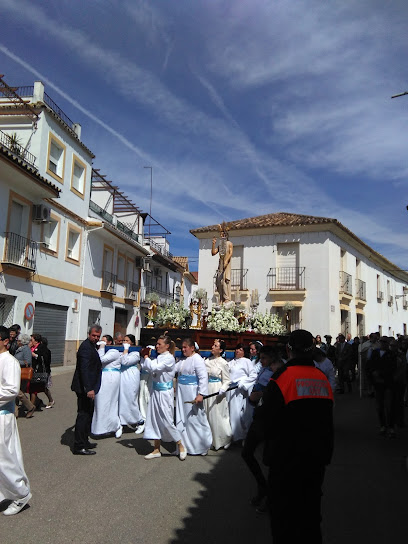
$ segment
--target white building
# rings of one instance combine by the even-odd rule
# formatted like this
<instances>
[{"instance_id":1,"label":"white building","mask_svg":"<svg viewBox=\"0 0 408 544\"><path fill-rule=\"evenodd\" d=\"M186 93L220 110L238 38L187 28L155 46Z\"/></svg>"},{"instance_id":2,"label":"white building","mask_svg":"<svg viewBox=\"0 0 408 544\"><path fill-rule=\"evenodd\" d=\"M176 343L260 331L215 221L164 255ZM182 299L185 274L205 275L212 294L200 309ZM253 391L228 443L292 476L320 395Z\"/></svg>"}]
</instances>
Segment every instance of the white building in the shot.
<instances>
[{"instance_id":1,"label":"white building","mask_svg":"<svg viewBox=\"0 0 408 544\"><path fill-rule=\"evenodd\" d=\"M285 213L277 213L228 222L229 238L233 243L232 274L231 278L233 299L246 305L248 312L258 290L259 305L256 311L278 313L285 321L288 317L290 328L304 328L316 335L330 334L335 338L339 332L358 337L376 330L385 335L407 334L408 312L408 274L371 248L335 219ZM218 256L211 256L212 239L219 236L219 224L189 231L200 240L199 257L199 287L206 289L213 303L217 300L214 279L218 265ZM287 307L294 308L287 314Z\"/></svg>"},{"instance_id":2,"label":"white building","mask_svg":"<svg viewBox=\"0 0 408 544\"><path fill-rule=\"evenodd\" d=\"M153 290L159 293L162 303L175 299L181 300L185 292L191 293L191 279L182 264L173 260L166 237L169 232L164 228L149 239L146 235L146 222L162 226L147 214L141 212L123 193L91 166L94 156L81 140L81 126L71 121L45 92L43 84L39 81L30 87L10 88L0 77L0 192L5 210L0 219L0 323L8 325L19 323L25 333L39 332L48 338L54 364L74 364L78 342L86 337L88 325L98 321L106 333L122 332L132 333L138 338L147 311L146 294Z\"/></svg>"}]
</instances>

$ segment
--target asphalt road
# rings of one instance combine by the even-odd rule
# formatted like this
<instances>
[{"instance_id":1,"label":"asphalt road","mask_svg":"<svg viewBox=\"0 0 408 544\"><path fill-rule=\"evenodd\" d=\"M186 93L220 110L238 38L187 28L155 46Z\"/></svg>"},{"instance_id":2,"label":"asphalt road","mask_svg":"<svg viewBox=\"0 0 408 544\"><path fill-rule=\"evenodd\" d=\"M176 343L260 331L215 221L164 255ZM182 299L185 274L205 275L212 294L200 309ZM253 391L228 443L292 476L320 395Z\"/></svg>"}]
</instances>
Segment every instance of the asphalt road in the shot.
<instances>
[{"instance_id":1,"label":"asphalt road","mask_svg":"<svg viewBox=\"0 0 408 544\"><path fill-rule=\"evenodd\" d=\"M249 505L249 498L254 494L255 486L241 460L239 448L231 448L227 451L211 452L205 457L189 457L183 462L169 453L160 459L147 461L142 457L152 449L148 442L131 432L124 433L120 439L110 438L98 440L97 455L90 457L73 456L71 450L76 412L76 397L70 390L72 370L56 369L53 379L56 404L54 408L35 413L35 418L18 420L26 471L30 480L33 496L29 508L12 517L0 516L0 544L13 544L25 540L39 544L58 544L73 543L100 544L107 543L184 544L191 541L195 544L248 542L258 544L271 541L267 516L257 515ZM377 424L372 399L360 399L354 394L336 398L336 447L333 461L327 471L323 502L323 528L325 544L351 544L365 542L375 544L404 541L406 532L405 519L408 476L406 471L407 433L405 428L394 441L377 436ZM170 453L175 448L169 444L167 448Z\"/></svg>"}]
</instances>

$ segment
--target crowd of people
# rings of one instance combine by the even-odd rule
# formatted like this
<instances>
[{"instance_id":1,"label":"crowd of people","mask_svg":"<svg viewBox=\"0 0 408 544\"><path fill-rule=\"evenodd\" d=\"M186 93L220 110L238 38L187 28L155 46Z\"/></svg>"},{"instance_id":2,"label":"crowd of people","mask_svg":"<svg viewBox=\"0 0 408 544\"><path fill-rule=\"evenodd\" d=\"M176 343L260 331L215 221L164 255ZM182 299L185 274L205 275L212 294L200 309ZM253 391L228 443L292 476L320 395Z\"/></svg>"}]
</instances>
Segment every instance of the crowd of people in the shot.
<instances>
[{"instance_id":1,"label":"crowd of people","mask_svg":"<svg viewBox=\"0 0 408 544\"><path fill-rule=\"evenodd\" d=\"M227 449L236 444L242 446L242 458L256 481L256 492L250 501L259 512L269 512L275 542L286 542L287 534L301 538L285 511L293 497L287 496L288 482L298 487L299 509L303 511L301 528L317 542L321 542L320 525L321 488L326 465L330 462L333 446L333 424L332 415L334 395L353 391L353 383L359 383L360 390L375 398L381 433L392 438L395 434L395 427L404 425L404 409L407 380L407 339L382 337L377 332L361 339L338 335L333 345L331 335L313 337L308 331L293 331L286 346L265 346L259 341L236 345L232 359L226 358L226 345L222 339L214 339L210 356L203 359L196 343L190 338L184 339L181 346L182 356L175 359L175 344L166 333L156 341L154 358L151 346L141 349L135 346L135 337L131 334L103 335L100 325L93 325L77 353L77 363L71 387L77 395L77 413L73 454L78 455L95 455L96 443L89 442L90 435L99 438L113 436L120 438L125 427L153 443L153 450L145 456L146 461L162 457L161 441L176 443L174 454L184 461L189 455L207 455L209 449ZM37 334L23 335L16 326L0 331L0 373L33 367L36 373L45 371L47 382L27 384L7 377L7 388L1 381L0 404L1 423L12 428L11 437L15 454L12 460L7 459L7 452L1 449L1 461L13 462L18 468L16 472L11 471L6 494L0 484L0 496L13 501L5 513L9 515L20 511L31 498L28 480L24 472L17 428L9 416L15 413L13 394L21 404L19 410L30 418L38 403L38 393L43 392L48 398L47 408L55 405L50 390L50 358L44 338ZM270 468L268 477L255 452L263 444L263 464ZM19 489L16 488L14 475L18 473Z\"/></svg>"}]
</instances>

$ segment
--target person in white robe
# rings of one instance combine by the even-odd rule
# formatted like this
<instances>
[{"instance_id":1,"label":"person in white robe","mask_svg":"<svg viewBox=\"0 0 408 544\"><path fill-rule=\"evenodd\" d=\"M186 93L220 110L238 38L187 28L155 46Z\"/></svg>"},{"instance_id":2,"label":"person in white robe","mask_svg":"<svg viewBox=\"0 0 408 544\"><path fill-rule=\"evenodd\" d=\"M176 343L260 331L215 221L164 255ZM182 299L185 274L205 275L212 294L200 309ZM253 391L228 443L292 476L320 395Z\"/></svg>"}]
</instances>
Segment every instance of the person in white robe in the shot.
<instances>
[{"instance_id":1,"label":"person in white robe","mask_svg":"<svg viewBox=\"0 0 408 544\"><path fill-rule=\"evenodd\" d=\"M175 369L178 374L176 401L176 426L180 433L182 441L190 455L206 455L212 443L212 435L203 404L203 396L208 394L208 375L204 361L200 355L196 353L195 342L190 338L183 340L182 347L183 358L175 364ZM193 404L185 402L194 400Z\"/></svg>"},{"instance_id":2,"label":"person in white robe","mask_svg":"<svg viewBox=\"0 0 408 544\"><path fill-rule=\"evenodd\" d=\"M142 419L146 422L147 413L147 409L149 402L151 394L152 385L152 381L150 373L146 370L144 370L142 365L140 377L139 402L139 407ZM141 434L144 430L144 425L140 425L136 430L136 434ZM150 349L154 349L154 346L146 346Z\"/></svg>"},{"instance_id":3,"label":"person in white robe","mask_svg":"<svg viewBox=\"0 0 408 544\"><path fill-rule=\"evenodd\" d=\"M140 360L140 355L138 351L129 351L130 346L135 346L135 339L134 335L130 334L125 336L125 341L123 344L123 352L120 358L121 366L120 395L119 393L119 415L121 426L126 425L133 430L139 426L144 424L139 408L140 371L137 365ZM115 437L120 438L122 427Z\"/></svg>"},{"instance_id":4,"label":"person in white robe","mask_svg":"<svg viewBox=\"0 0 408 544\"><path fill-rule=\"evenodd\" d=\"M118 349L110 349L105 352L105 346L114 344L111 335L105 335L99 343L98 353L102 364L101 384L100 389L95 396L94 405L94 410L91 428L92 434L96 436L111 433L118 433L122 430L119 414L119 395L121 375L121 362L120 358L121 354Z\"/></svg>"},{"instance_id":5,"label":"person in white robe","mask_svg":"<svg viewBox=\"0 0 408 544\"><path fill-rule=\"evenodd\" d=\"M8 516L16 514L21 511L31 498L30 486L29 481L25 472L22 453L15 412L15 400L20 390L21 369L18 361L8 352L9 332L5 327L0 327L0 502L7 500L12 501L3 514Z\"/></svg>"},{"instance_id":6,"label":"person in white robe","mask_svg":"<svg viewBox=\"0 0 408 544\"><path fill-rule=\"evenodd\" d=\"M230 376L228 367L226 361L222 356L226 346L223 340L215 339L211 351L212 355L204 361L208 375L208 394L220 393L218 395L204 400L204 405L210 427L212 434L212 445L215 450L222 448L226 449L230 446L232 439L232 432L230 423L228 403L226 397L226 392L230 385Z\"/></svg>"},{"instance_id":7,"label":"person in white robe","mask_svg":"<svg viewBox=\"0 0 408 544\"><path fill-rule=\"evenodd\" d=\"M235 357L231 361L227 362L229 369L231 381L231 387L237 384L237 388L227 393L227 398L229 406L230 420L232 432L232 441L237 441L244 440L249 429L253 415L253 408L248 402L248 397L256 380L258 372L254 362L244 356L245 353L243 344L238 344L235 350Z\"/></svg>"},{"instance_id":8,"label":"person in white robe","mask_svg":"<svg viewBox=\"0 0 408 544\"><path fill-rule=\"evenodd\" d=\"M175 346L173 341L167 336L160 336L156 343L157 359L150 359L150 349L146 348L142 351L142 355L145 359L141 366L150 373L152 377L152 392L148 408L144 432L144 438L148 440L154 440L154 451L144 457L148 460L161 457L160 446L160 440L167 442L176 442L178 449L180 460L185 460L187 455L187 451L182 441L181 435L174 423L174 399L173 380L175 376L175 361L174 356Z\"/></svg>"}]
</instances>

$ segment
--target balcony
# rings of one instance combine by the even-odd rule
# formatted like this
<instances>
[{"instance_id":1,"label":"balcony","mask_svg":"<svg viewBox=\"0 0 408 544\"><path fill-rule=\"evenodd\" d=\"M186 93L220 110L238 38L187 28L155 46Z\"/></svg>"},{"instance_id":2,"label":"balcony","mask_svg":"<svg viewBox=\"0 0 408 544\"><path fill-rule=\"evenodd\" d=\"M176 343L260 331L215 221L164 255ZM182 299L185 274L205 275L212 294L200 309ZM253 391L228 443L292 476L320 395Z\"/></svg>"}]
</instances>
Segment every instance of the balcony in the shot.
<instances>
[{"instance_id":1,"label":"balcony","mask_svg":"<svg viewBox=\"0 0 408 544\"><path fill-rule=\"evenodd\" d=\"M384 293L382 291L378 291L377 294L377 300L378 302L382 302L384 299Z\"/></svg>"},{"instance_id":2,"label":"balcony","mask_svg":"<svg viewBox=\"0 0 408 544\"><path fill-rule=\"evenodd\" d=\"M149 304L146 302L146 298L149 293L156 293L160 298L160 300L159 305L163 306L164 305L172 303L175 299L175 297L172 293L165 291L160 290L156 288L149 286L148 286L141 289L141 302Z\"/></svg>"},{"instance_id":3,"label":"balcony","mask_svg":"<svg viewBox=\"0 0 408 544\"><path fill-rule=\"evenodd\" d=\"M33 272L35 271L36 267L37 244L36 242L23 237L15 233L9 232L5 232L5 249L4 258L2 262L3 264L27 270Z\"/></svg>"},{"instance_id":4,"label":"balcony","mask_svg":"<svg viewBox=\"0 0 408 544\"><path fill-rule=\"evenodd\" d=\"M90 209L111 225L129 237L136 242L140 244L142 243L140 235L132 231L133 230L120 221L114 216L102 208L94 202L90 201L89 205Z\"/></svg>"},{"instance_id":5,"label":"balcony","mask_svg":"<svg viewBox=\"0 0 408 544\"><path fill-rule=\"evenodd\" d=\"M281 267L279 268L270 268L267 277L267 286L269 291L305 291L305 267Z\"/></svg>"},{"instance_id":6,"label":"balcony","mask_svg":"<svg viewBox=\"0 0 408 544\"><path fill-rule=\"evenodd\" d=\"M390 306L392 306L394 301L394 297L392 295L388 295L388 306L392 307Z\"/></svg>"},{"instance_id":7,"label":"balcony","mask_svg":"<svg viewBox=\"0 0 408 544\"><path fill-rule=\"evenodd\" d=\"M131 300L137 300L138 296L139 289L139 285L133 282L129 281L126 284L125 290L125 294L124 298Z\"/></svg>"},{"instance_id":8,"label":"balcony","mask_svg":"<svg viewBox=\"0 0 408 544\"><path fill-rule=\"evenodd\" d=\"M356 299L359 299L363 301L366 301L366 282L363 281L359 279L356 279L356 286L355 284L356 290L356 296L355 294Z\"/></svg>"},{"instance_id":9,"label":"balcony","mask_svg":"<svg viewBox=\"0 0 408 544\"><path fill-rule=\"evenodd\" d=\"M151 239L149 239L149 244L151 248L168 258L172 260L173 258L173 256L163 245L159 244L153 240Z\"/></svg>"},{"instance_id":10,"label":"balcony","mask_svg":"<svg viewBox=\"0 0 408 544\"><path fill-rule=\"evenodd\" d=\"M103 292L108 293L112 295L116 294L116 292L117 276L107 271L103 271L102 276L102 283L101 292Z\"/></svg>"},{"instance_id":11,"label":"balcony","mask_svg":"<svg viewBox=\"0 0 408 544\"><path fill-rule=\"evenodd\" d=\"M35 165L36 157L30 153L21 145L17 141L16 137L8 134L0 130L0 144L5 147L10 151L17 157L21 159L33 168L37 170L37 168Z\"/></svg>"},{"instance_id":12,"label":"balcony","mask_svg":"<svg viewBox=\"0 0 408 544\"><path fill-rule=\"evenodd\" d=\"M341 295L352 296L352 276L344 271L340 271L339 274L340 285L339 292Z\"/></svg>"},{"instance_id":13,"label":"balcony","mask_svg":"<svg viewBox=\"0 0 408 544\"><path fill-rule=\"evenodd\" d=\"M231 291L247 291L247 275L248 269L231 269ZM217 273L213 276L214 286L214 291L216 291L216 283Z\"/></svg>"}]
</instances>

